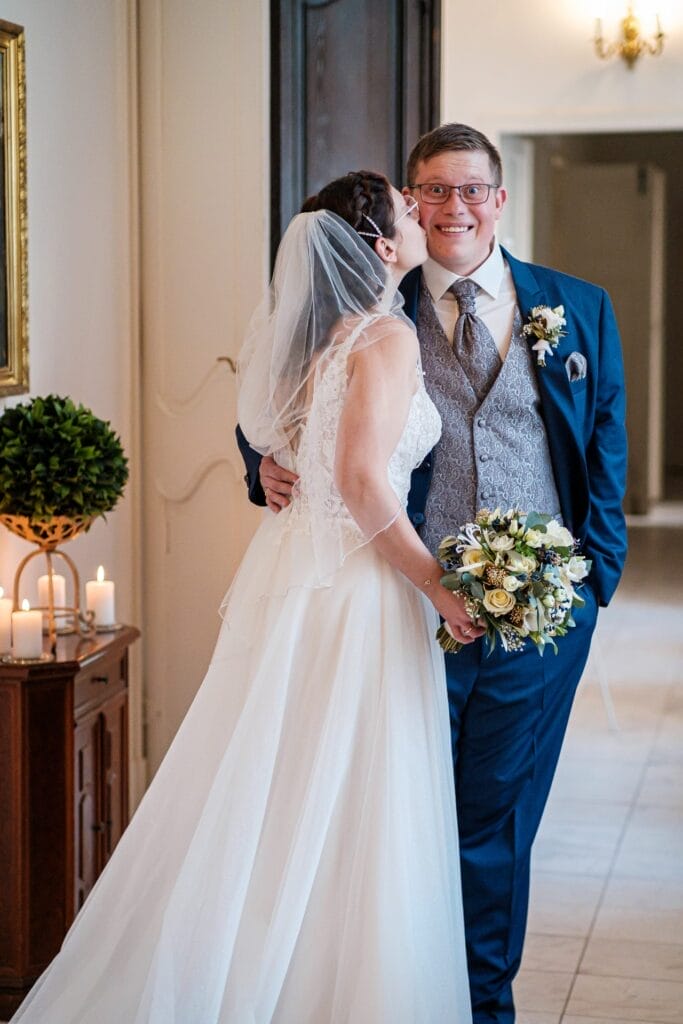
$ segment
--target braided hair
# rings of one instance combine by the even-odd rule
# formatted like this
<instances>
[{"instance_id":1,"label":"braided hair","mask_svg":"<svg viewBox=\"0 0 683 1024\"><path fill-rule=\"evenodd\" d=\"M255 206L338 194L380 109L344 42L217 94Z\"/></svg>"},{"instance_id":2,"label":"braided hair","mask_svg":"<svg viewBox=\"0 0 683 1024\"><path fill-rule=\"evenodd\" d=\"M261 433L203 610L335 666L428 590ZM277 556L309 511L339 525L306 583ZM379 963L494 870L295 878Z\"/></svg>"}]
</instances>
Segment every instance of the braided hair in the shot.
<instances>
[{"instance_id":1,"label":"braided hair","mask_svg":"<svg viewBox=\"0 0 683 1024\"><path fill-rule=\"evenodd\" d=\"M394 218L394 209L390 183L385 176L377 172L361 170L351 172L329 183L316 194L309 197L302 205L301 212L313 212L319 210L328 210L338 215L359 232L373 232L375 224L384 238L392 239L395 233ZM361 235L370 247L374 249L376 238L365 234Z\"/></svg>"}]
</instances>

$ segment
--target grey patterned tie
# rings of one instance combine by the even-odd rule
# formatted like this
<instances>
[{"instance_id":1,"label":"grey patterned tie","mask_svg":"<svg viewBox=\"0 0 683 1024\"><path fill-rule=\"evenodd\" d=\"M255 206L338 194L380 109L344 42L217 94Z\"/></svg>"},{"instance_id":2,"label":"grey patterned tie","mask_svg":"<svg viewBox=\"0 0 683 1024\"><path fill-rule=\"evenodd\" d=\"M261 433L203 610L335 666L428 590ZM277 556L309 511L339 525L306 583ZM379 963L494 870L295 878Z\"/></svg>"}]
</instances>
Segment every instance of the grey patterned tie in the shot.
<instances>
[{"instance_id":1,"label":"grey patterned tie","mask_svg":"<svg viewBox=\"0 0 683 1024\"><path fill-rule=\"evenodd\" d=\"M501 359L492 336L485 324L476 314L475 298L478 286L470 279L464 278L455 282L449 289L457 299L459 310L459 315L455 325L453 341L453 349L468 379L480 402L484 399L491 387L502 365Z\"/></svg>"}]
</instances>

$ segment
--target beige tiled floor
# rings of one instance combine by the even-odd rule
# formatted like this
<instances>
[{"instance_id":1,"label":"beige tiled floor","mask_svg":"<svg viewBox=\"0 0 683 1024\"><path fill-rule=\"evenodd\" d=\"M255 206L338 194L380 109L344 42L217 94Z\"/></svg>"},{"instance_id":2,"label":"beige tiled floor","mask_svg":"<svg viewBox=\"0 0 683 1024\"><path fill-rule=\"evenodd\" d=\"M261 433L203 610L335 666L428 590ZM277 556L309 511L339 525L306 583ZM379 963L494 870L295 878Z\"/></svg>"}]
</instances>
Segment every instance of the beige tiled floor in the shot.
<instances>
[{"instance_id":1,"label":"beige tiled floor","mask_svg":"<svg viewBox=\"0 0 683 1024\"><path fill-rule=\"evenodd\" d=\"M595 648L579 690L553 790L534 850L529 928L522 969L515 987L520 1024L683 1024L683 506L667 507L665 516L630 530L630 552L624 579L612 606L601 612Z\"/></svg>"}]
</instances>

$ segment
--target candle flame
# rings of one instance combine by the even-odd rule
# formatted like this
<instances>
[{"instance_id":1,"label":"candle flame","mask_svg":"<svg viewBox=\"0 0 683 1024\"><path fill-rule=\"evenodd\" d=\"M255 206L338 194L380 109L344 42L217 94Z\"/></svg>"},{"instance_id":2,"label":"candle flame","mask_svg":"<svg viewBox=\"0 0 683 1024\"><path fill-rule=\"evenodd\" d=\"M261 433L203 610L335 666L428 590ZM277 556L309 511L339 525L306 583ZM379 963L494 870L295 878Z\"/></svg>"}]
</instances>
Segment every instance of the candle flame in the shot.
<instances>
[{"instance_id":1,"label":"candle flame","mask_svg":"<svg viewBox=\"0 0 683 1024\"><path fill-rule=\"evenodd\" d=\"M97 582L102 583L105 579L105 573L104 566L100 565L97 570Z\"/></svg>"},{"instance_id":2,"label":"candle flame","mask_svg":"<svg viewBox=\"0 0 683 1024\"><path fill-rule=\"evenodd\" d=\"M30 609L30 605L29 600L25 598L22 602L22 610L25 611L29 611Z\"/></svg>"}]
</instances>

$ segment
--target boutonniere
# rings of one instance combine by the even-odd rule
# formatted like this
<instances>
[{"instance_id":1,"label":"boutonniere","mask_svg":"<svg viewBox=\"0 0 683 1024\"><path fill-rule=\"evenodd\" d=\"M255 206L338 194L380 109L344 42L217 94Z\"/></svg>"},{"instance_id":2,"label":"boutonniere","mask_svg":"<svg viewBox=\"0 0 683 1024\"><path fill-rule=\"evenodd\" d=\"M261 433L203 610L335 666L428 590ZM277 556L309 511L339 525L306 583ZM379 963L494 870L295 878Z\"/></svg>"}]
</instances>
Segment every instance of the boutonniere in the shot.
<instances>
[{"instance_id":1,"label":"boutonniere","mask_svg":"<svg viewBox=\"0 0 683 1024\"><path fill-rule=\"evenodd\" d=\"M558 346L560 338L567 333L561 329L568 323L564 316L564 306L560 305L554 308L542 305L532 308L528 316L529 322L523 326L523 333L528 336L532 336L537 339L532 348L537 354L537 365L546 366L546 354L553 355L553 350Z\"/></svg>"}]
</instances>

